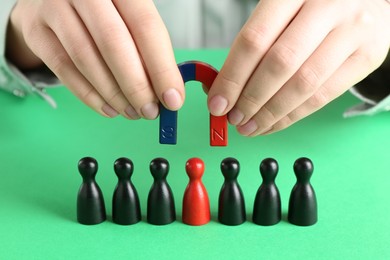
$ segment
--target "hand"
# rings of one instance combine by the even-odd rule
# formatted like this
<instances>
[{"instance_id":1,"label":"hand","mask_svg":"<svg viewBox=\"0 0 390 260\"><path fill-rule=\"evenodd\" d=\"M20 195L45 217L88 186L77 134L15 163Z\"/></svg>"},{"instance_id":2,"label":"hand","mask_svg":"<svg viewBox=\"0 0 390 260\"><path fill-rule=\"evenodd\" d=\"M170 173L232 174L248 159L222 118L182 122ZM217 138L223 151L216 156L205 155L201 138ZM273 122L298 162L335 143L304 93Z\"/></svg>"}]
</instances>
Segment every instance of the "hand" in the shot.
<instances>
[{"instance_id":1,"label":"hand","mask_svg":"<svg viewBox=\"0 0 390 260\"><path fill-rule=\"evenodd\" d=\"M383 62L390 48L390 4L384 0L262 0L235 40L227 59L209 92L208 104L211 114L218 116L228 113L229 122L235 126L242 135L249 136L272 133L285 128L319 109L340 95L353 85L363 79Z\"/></svg>"},{"instance_id":2,"label":"hand","mask_svg":"<svg viewBox=\"0 0 390 260\"><path fill-rule=\"evenodd\" d=\"M109 0L96 1L92 0L64 0L60 1L46 0L39 1L31 0L19 0L11 15L7 41L7 54L12 61L22 68L29 68L37 66L43 61L70 90L86 104L101 114L110 117L114 117L119 113L130 119L137 119L141 117L154 120L158 115L158 99L170 110L176 110L181 107L184 99L184 85L176 64L168 33L154 5L152 0L135 0L131 1Z\"/></svg>"}]
</instances>

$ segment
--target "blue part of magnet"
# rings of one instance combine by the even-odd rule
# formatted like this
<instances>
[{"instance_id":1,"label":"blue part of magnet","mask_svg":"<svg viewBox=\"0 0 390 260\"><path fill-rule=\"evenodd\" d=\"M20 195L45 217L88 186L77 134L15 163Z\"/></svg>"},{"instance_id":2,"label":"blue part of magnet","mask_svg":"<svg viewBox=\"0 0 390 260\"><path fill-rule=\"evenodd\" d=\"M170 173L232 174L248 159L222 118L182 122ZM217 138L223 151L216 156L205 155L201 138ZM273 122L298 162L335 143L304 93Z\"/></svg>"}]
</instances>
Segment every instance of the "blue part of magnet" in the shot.
<instances>
[{"instance_id":1,"label":"blue part of magnet","mask_svg":"<svg viewBox=\"0 0 390 260\"><path fill-rule=\"evenodd\" d=\"M161 104L160 105L159 136L159 140L160 144L170 144L175 145L177 142L177 124L178 112L169 110ZM193 80L195 80L196 76L196 64L192 61L188 61L190 62L186 62L178 64L178 67L184 82L184 83Z\"/></svg>"},{"instance_id":2,"label":"blue part of magnet","mask_svg":"<svg viewBox=\"0 0 390 260\"><path fill-rule=\"evenodd\" d=\"M160 144L170 144L175 145L177 142L177 116L178 112L177 111L173 111L166 109L161 103L160 105L160 110L159 131L160 129L159 136L159 140Z\"/></svg>"},{"instance_id":3,"label":"blue part of magnet","mask_svg":"<svg viewBox=\"0 0 390 260\"><path fill-rule=\"evenodd\" d=\"M196 66L195 62L191 61L187 62L186 62L178 64L178 67L180 71L181 75L183 79L184 83L192 80L196 80Z\"/></svg>"}]
</instances>

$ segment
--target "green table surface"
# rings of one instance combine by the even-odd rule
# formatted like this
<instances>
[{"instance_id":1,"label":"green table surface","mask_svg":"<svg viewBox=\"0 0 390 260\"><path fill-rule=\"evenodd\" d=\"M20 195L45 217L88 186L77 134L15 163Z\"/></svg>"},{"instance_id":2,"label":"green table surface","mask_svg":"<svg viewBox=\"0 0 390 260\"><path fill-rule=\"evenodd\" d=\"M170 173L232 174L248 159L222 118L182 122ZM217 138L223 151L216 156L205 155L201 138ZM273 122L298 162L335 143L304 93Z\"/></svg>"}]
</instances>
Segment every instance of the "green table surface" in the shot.
<instances>
[{"instance_id":1,"label":"green table surface","mask_svg":"<svg viewBox=\"0 0 390 260\"><path fill-rule=\"evenodd\" d=\"M347 93L318 112L283 131L269 136L249 138L241 136L229 125L229 145L225 147L210 147L208 137L208 115L205 96L199 82L188 82L186 86L186 101L179 113L177 146L158 144L158 121L129 121L120 117L109 119L100 116L84 105L64 87L47 91L58 101L58 109L52 109L38 97L33 96L23 100L0 92L0 228L0 259L119 259L123 257L130 259L332 259L390 259L390 171L389 162L390 138L390 112L371 117L343 118L342 112L359 101ZM315 170L311 181L317 195L319 220L316 225L308 227L294 226L286 221L289 195L296 180L291 165L300 156L312 158ZM83 226L76 221L76 199L81 180L77 167L78 160L85 156L95 157L100 164L96 180L103 191L108 215L108 221L94 226ZM111 199L117 180L113 170L113 161L124 156L133 160L135 168L133 182L139 194L143 219L140 223L129 226L115 225L111 219ZM170 163L169 182L174 193L178 221L166 226L154 226L146 222L146 200L153 180L149 170L149 162L155 157L165 157ZM254 197L261 182L258 168L261 160L273 156L279 163L280 170L276 182L281 193L283 219L278 225L266 227L255 225L251 220ZM205 161L206 169L203 179L210 198L212 220L208 225L194 227L181 223L182 198L188 179L184 167L190 157L200 157ZM219 165L225 157L235 157L240 161L241 171L238 179L245 197L248 221L239 226L225 226L217 222L218 196L223 180ZM179 51L176 52L177 62L196 59L206 62L220 69L227 54L226 50Z\"/></svg>"}]
</instances>

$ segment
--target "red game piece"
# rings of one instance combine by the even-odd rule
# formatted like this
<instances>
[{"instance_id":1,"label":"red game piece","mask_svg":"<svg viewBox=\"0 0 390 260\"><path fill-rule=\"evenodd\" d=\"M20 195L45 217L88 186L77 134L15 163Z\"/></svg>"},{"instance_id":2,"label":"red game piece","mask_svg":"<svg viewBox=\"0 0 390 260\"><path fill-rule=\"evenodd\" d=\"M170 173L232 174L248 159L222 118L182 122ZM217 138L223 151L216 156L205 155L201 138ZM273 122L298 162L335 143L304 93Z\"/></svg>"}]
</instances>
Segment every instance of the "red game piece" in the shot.
<instances>
[{"instance_id":1,"label":"red game piece","mask_svg":"<svg viewBox=\"0 0 390 260\"><path fill-rule=\"evenodd\" d=\"M208 195L206 189L201 180L202 176L204 172L204 163L201 159L197 158L192 158L187 161L186 166L186 172L190 179L185 191L183 200L182 215L182 219L183 223L190 225L197 226L207 224L210 220L210 205Z\"/></svg>"}]
</instances>

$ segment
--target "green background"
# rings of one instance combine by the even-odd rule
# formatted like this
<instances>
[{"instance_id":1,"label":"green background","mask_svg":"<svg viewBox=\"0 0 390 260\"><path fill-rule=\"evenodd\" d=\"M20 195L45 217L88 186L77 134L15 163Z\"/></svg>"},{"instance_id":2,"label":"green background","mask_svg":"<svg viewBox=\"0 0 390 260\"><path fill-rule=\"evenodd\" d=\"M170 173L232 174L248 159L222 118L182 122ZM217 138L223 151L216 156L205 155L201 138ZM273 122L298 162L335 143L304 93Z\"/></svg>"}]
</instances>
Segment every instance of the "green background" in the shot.
<instances>
[{"instance_id":1,"label":"green background","mask_svg":"<svg viewBox=\"0 0 390 260\"><path fill-rule=\"evenodd\" d=\"M58 103L58 109L52 109L43 101L35 96L22 100L0 92L0 259L68 259L72 258L101 259L124 257L135 259L259 259L368 259L390 259L390 170L389 166L390 132L390 112L370 117L343 119L342 112L359 101L347 93L318 112L283 131L269 136L250 138L239 136L233 127L229 127L229 145L225 147L210 147L208 137L208 115L205 96L199 82L188 82L186 86L187 100L179 113L178 144L174 146L158 144L158 121L129 121L120 117L113 119L103 118L81 103L65 88L48 90ZM292 166L295 160L302 155L311 158L315 168L312 180L319 206L319 222L310 227L293 226L286 221L289 194L295 182ZM97 179L105 197L108 221L96 226L84 226L76 222L76 197L81 181L77 168L78 160L85 156L94 156L100 164ZM111 222L111 198L117 180L113 170L113 161L122 156L129 157L135 164L133 180L141 200L142 222L131 226L119 226ZM170 163L171 168L168 179L175 197L178 221L166 226L153 226L146 222L146 202L152 179L148 165L154 157L165 157ZM236 157L241 163L239 182L245 195L248 221L238 227L225 226L217 222L217 201L223 178L219 168L221 160L227 157ZM276 182L281 192L283 219L279 224L269 227L258 226L250 222L254 198L261 181L258 169L261 159L272 157L278 160L280 169ZM207 225L195 227L181 223L181 206L183 194L188 181L184 168L185 162L192 157L201 157L207 165L203 180L208 192L211 205L212 221ZM226 50L176 51L177 62L195 59L209 63L219 70L227 54Z\"/></svg>"}]
</instances>

